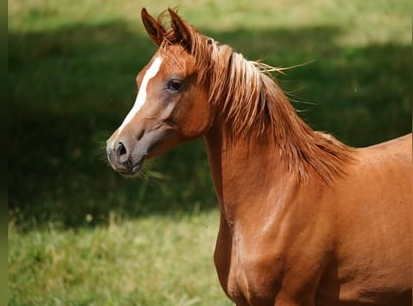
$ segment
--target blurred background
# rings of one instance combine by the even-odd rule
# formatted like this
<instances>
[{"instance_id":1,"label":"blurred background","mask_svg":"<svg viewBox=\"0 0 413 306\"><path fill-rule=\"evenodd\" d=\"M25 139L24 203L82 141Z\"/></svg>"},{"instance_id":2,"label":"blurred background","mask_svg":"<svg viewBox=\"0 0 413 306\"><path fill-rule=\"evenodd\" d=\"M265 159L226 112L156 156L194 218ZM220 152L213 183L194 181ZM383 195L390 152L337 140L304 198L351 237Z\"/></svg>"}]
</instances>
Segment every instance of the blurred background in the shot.
<instances>
[{"instance_id":1,"label":"blurred background","mask_svg":"<svg viewBox=\"0 0 413 306\"><path fill-rule=\"evenodd\" d=\"M212 186L202 139L181 146L150 162L141 178L134 180L126 180L111 170L107 163L104 149L107 137L117 128L132 106L136 93L135 76L148 61L156 49L147 36L140 21L140 9L145 6L155 17L169 6L178 6L180 15L203 33L229 45L249 59L260 59L272 66L285 67L309 63L287 71L285 76L279 76L280 83L303 119L315 129L329 132L351 146L365 146L411 132L412 65L411 32L411 1L359 0L258 1L236 0L223 1L209 0L192 1L82 0L61 1L39 0L15 0L8 3L8 51L9 83L8 102L9 160L8 164L9 226L11 256L8 262L21 264L14 242L33 232L45 230L50 237L50 230L71 231L104 229L121 220L149 220L154 217L194 221L196 216L217 217L218 206ZM30 266L37 259L30 241L18 247L27 250L26 264ZM19 304L32 305L29 299ZM195 305L200 301L187 298ZM212 249L206 251L212 256Z\"/></svg>"},{"instance_id":2,"label":"blurred background","mask_svg":"<svg viewBox=\"0 0 413 306\"><path fill-rule=\"evenodd\" d=\"M11 216L24 226L48 222L58 222L65 226L76 226L91 222L105 222L110 210L135 216L150 213L166 213L216 207L202 140L178 148L158 159L148 169L148 176L136 181L126 180L113 172L107 165L104 149L107 137L116 129L132 106L136 93L135 76L148 61L156 49L144 32L140 19L140 9L144 6L156 16L170 5L169 1L103 1L96 0L61 2L42 0L17 0L9 3L9 114L8 129L10 134L9 153L9 204ZM229 1L224 3L211 1L177 1L180 14L203 33L229 45L249 59L261 59L273 66L286 67L313 61L309 64L287 71L280 81L301 115L314 129L328 131L346 143L356 146L370 145L411 131L412 64L410 3L406 1L308 1L305 5L300 1Z\"/></svg>"}]
</instances>

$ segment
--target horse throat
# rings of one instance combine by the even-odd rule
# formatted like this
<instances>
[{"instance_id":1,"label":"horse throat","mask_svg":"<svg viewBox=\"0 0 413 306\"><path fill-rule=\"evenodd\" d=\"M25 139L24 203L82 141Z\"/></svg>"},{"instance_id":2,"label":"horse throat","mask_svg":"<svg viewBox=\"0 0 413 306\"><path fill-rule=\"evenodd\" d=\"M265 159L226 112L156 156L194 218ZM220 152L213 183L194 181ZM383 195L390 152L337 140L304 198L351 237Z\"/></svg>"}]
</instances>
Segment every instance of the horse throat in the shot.
<instances>
[{"instance_id":1,"label":"horse throat","mask_svg":"<svg viewBox=\"0 0 413 306\"><path fill-rule=\"evenodd\" d=\"M217 196L222 208L227 211L231 210L243 202L248 201L248 197L256 198L257 191L262 194L266 194L264 190L269 190L283 180L288 176L292 177L293 173L286 173L284 167L281 163L281 157L279 151L275 150L269 142L263 142L253 137L242 137L235 139L233 137L230 124L224 124L220 125L215 125L204 137L210 170ZM298 180L292 180L298 183Z\"/></svg>"}]
</instances>

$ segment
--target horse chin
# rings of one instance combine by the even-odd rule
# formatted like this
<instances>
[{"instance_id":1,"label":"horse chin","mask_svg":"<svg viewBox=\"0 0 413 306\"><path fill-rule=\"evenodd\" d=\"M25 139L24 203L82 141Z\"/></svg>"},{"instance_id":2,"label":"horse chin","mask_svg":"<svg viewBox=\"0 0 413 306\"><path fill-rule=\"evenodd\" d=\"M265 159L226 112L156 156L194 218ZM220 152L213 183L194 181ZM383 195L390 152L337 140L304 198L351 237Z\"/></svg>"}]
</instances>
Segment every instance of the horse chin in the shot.
<instances>
[{"instance_id":1,"label":"horse chin","mask_svg":"<svg viewBox=\"0 0 413 306\"><path fill-rule=\"evenodd\" d=\"M135 178L139 175L141 167L134 167L134 168L130 170L124 171L119 172L119 174L125 178Z\"/></svg>"},{"instance_id":2,"label":"horse chin","mask_svg":"<svg viewBox=\"0 0 413 306\"><path fill-rule=\"evenodd\" d=\"M130 167L127 168L126 171L121 172L120 174L125 177L130 178L134 178L138 176L144 164L145 158L146 157L142 157L136 162L130 164Z\"/></svg>"}]
</instances>

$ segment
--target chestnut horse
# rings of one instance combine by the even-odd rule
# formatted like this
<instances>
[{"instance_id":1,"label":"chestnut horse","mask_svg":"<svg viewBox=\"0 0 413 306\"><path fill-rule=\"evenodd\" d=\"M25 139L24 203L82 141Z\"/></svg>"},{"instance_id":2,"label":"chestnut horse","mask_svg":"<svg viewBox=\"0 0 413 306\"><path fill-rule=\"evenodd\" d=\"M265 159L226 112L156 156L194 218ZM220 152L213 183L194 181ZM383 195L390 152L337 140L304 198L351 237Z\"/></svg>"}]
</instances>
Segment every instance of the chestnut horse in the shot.
<instances>
[{"instance_id":1,"label":"chestnut horse","mask_svg":"<svg viewBox=\"0 0 413 306\"><path fill-rule=\"evenodd\" d=\"M314 131L299 118L285 95L269 73L275 69L261 63L249 61L229 47L202 35L170 9L155 19L143 9L141 15L146 31L159 48L145 68L138 75L136 80L139 90L135 103L121 125L107 141L107 157L113 169L125 175L135 175L141 168L145 160L158 155L183 142L204 136L210 169L220 206L220 226L216 244L214 259L220 283L228 296L237 305L306 305L411 305L412 216L412 134L367 148L350 148L329 135ZM163 18L169 15L171 28L165 28Z\"/></svg>"}]
</instances>

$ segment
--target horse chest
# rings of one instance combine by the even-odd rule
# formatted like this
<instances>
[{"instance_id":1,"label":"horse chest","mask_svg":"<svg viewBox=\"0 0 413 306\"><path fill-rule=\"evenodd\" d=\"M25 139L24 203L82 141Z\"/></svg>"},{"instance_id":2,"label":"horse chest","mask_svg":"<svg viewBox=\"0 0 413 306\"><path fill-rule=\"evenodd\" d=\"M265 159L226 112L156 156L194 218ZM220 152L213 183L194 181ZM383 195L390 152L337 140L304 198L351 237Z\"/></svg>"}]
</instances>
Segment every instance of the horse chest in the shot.
<instances>
[{"instance_id":1,"label":"horse chest","mask_svg":"<svg viewBox=\"0 0 413 306\"><path fill-rule=\"evenodd\" d=\"M255 244L251 241L246 241L245 237L238 235L234 236L221 228L218 238L215 253L215 261L216 267L221 284L227 295L238 305L273 305L274 301L275 295L279 288L281 262L276 257L269 254L268 252L271 248L252 246Z\"/></svg>"},{"instance_id":2,"label":"horse chest","mask_svg":"<svg viewBox=\"0 0 413 306\"><path fill-rule=\"evenodd\" d=\"M301 227L301 222L299 227L291 225L287 217L283 221L275 218L273 222L267 223L263 222L250 227L246 225L231 229L222 218L215 251L215 264L221 284L228 296L238 305L272 305L276 302L280 305L297 302L296 305L313 305L318 282L327 262L323 251L328 240L324 238L325 232L318 233L318 227L312 226ZM319 237L314 241L313 236ZM318 222L310 222L314 225Z\"/></svg>"},{"instance_id":3,"label":"horse chest","mask_svg":"<svg viewBox=\"0 0 413 306\"><path fill-rule=\"evenodd\" d=\"M226 285L224 285L224 288L230 298L239 305L271 305L270 302L274 300L274 284L276 280L275 273L268 273L271 268L274 264L257 257L252 258L251 254L234 243L232 249L229 265L223 269L223 274L227 274L225 278L227 279Z\"/></svg>"}]
</instances>

